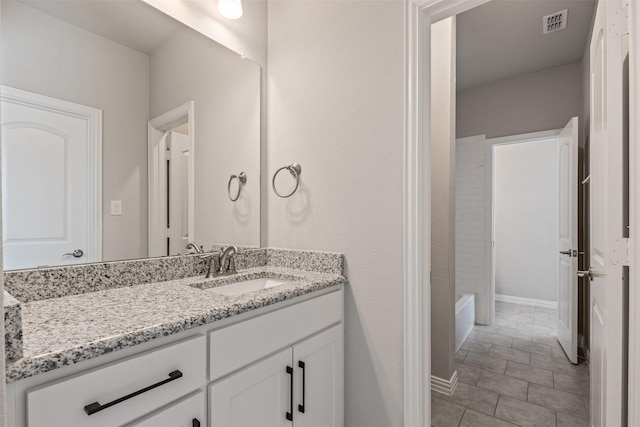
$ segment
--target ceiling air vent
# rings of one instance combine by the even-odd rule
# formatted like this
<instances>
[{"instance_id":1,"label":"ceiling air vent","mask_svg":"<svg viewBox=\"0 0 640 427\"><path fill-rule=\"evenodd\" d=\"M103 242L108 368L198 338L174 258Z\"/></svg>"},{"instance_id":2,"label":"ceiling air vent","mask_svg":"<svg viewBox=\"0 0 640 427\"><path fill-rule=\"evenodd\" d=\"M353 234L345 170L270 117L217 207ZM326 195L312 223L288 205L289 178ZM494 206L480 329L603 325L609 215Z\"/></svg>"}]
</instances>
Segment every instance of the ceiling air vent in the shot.
<instances>
[{"instance_id":1,"label":"ceiling air vent","mask_svg":"<svg viewBox=\"0 0 640 427\"><path fill-rule=\"evenodd\" d=\"M546 34L564 29L566 28L568 11L566 8L565 10L543 17L543 34Z\"/></svg>"}]
</instances>

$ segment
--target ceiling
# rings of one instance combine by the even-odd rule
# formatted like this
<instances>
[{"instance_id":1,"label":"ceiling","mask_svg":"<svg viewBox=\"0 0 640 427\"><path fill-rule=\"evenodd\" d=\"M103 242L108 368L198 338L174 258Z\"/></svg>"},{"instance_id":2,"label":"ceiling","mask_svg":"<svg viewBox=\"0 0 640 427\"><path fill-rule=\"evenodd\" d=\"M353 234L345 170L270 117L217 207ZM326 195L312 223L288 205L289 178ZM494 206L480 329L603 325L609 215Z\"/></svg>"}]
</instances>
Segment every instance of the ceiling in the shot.
<instances>
[{"instance_id":1,"label":"ceiling","mask_svg":"<svg viewBox=\"0 0 640 427\"><path fill-rule=\"evenodd\" d=\"M74 0L19 0L20 2L72 24L143 53L148 54L176 31L181 28L182 24L143 2L136 1Z\"/></svg>"},{"instance_id":2,"label":"ceiling","mask_svg":"<svg viewBox=\"0 0 640 427\"><path fill-rule=\"evenodd\" d=\"M462 90L525 74L580 61L583 56L587 42L595 8L596 0L494 0L457 16L457 89ZM542 17L568 8L567 29L543 35Z\"/></svg>"}]
</instances>

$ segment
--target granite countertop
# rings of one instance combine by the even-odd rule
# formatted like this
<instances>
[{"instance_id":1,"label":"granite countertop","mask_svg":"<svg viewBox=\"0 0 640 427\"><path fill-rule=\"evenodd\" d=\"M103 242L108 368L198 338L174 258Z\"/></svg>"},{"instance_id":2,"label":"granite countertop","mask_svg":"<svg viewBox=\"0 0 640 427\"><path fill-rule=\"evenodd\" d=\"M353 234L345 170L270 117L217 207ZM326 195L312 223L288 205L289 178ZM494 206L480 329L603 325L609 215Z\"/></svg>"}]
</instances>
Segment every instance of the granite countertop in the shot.
<instances>
[{"instance_id":1,"label":"granite countertop","mask_svg":"<svg viewBox=\"0 0 640 427\"><path fill-rule=\"evenodd\" d=\"M347 282L343 274L301 270L279 266L263 265L239 271L237 275L204 279L202 276L140 284L21 303L23 348L21 358L6 363L6 382L12 382L96 357L158 338L173 334L323 289L340 286ZM226 296L209 291L207 288L260 277L274 277L286 281L284 285L233 296Z\"/></svg>"}]
</instances>

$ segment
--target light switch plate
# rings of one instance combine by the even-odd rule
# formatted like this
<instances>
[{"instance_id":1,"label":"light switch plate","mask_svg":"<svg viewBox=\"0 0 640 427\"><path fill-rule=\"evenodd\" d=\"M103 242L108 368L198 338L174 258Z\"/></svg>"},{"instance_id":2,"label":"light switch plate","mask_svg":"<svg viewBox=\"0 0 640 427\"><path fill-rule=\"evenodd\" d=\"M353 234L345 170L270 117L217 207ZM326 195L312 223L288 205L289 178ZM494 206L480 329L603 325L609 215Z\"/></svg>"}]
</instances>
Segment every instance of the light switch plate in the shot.
<instances>
[{"instance_id":1,"label":"light switch plate","mask_svg":"<svg viewBox=\"0 0 640 427\"><path fill-rule=\"evenodd\" d=\"M111 200L111 215L114 216L121 216L122 214L122 201L120 200Z\"/></svg>"}]
</instances>

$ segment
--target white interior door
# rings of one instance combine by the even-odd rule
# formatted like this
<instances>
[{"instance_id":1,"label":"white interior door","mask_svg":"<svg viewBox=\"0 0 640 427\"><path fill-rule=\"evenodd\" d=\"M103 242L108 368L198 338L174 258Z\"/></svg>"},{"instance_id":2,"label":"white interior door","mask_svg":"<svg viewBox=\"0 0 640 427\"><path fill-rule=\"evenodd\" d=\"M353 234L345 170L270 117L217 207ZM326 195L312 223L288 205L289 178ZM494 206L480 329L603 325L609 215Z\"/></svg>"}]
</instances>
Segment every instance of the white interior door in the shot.
<instances>
[{"instance_id":1,"label":"white interior door","mask_svg":"<svg viewBox=\"0 0 640 427\"><path fill-rule=\"evenodd\" d=\"M99 110L31 93L2 87L2 188L4 269L31 268L44 265L61 265L100 260L100 238L99 221L95 221L99 204L95 173L92 162L92 123L87 117L93 115L100 117ZM73 111L86 111L85 117L80 116Z\"/></svg>"},{"instance_id":2,"label":"white interior door","mask_svg":"<svg viewBox=\"0 0 640 427\"><path fill-rule=\"evenodd\" d=\"M190 144L189 137L184 134L172 131L169 136L168 146L169 154L169 165L168 169L169 177L169 193L168 197L169 225L169 255L173 255L186 253L186 246L189 241L189 166Z\"/></svg>"},{"instance_id":3,"label":"white interior door","mask_svg":"<svg viewBox=\"0 0 640 427\"><path fill-rule=\"evenodd\" d=\"M627 251L619 249L624 245L623 230L622 162L623 158L623 40L624 29L618 16L625 16L621 1L598 1L590 50L591 55L590 72L591 76L590 183L590 204L591 220L590 243L590 266L592 271L590 284L591 360L591 426L622 426L622 412L624 396L622 374L624 364L623 351L623 260L620 254Z\"/></svg>"},{"instance_id":4,"label":"white interior door","mask_svg":"<svg viewBox=\"0 0 640 427\"><path fill-rule=\"evenodd\" d=\"M578 158L578 117L573 117L559 135L558 147L559 189L558 247L560 251L558 255L558 288L557 337L565 352L572 363L577 363L578 286L577 271L578 267L577 228Z\"/></svg>"}]
</instances>

